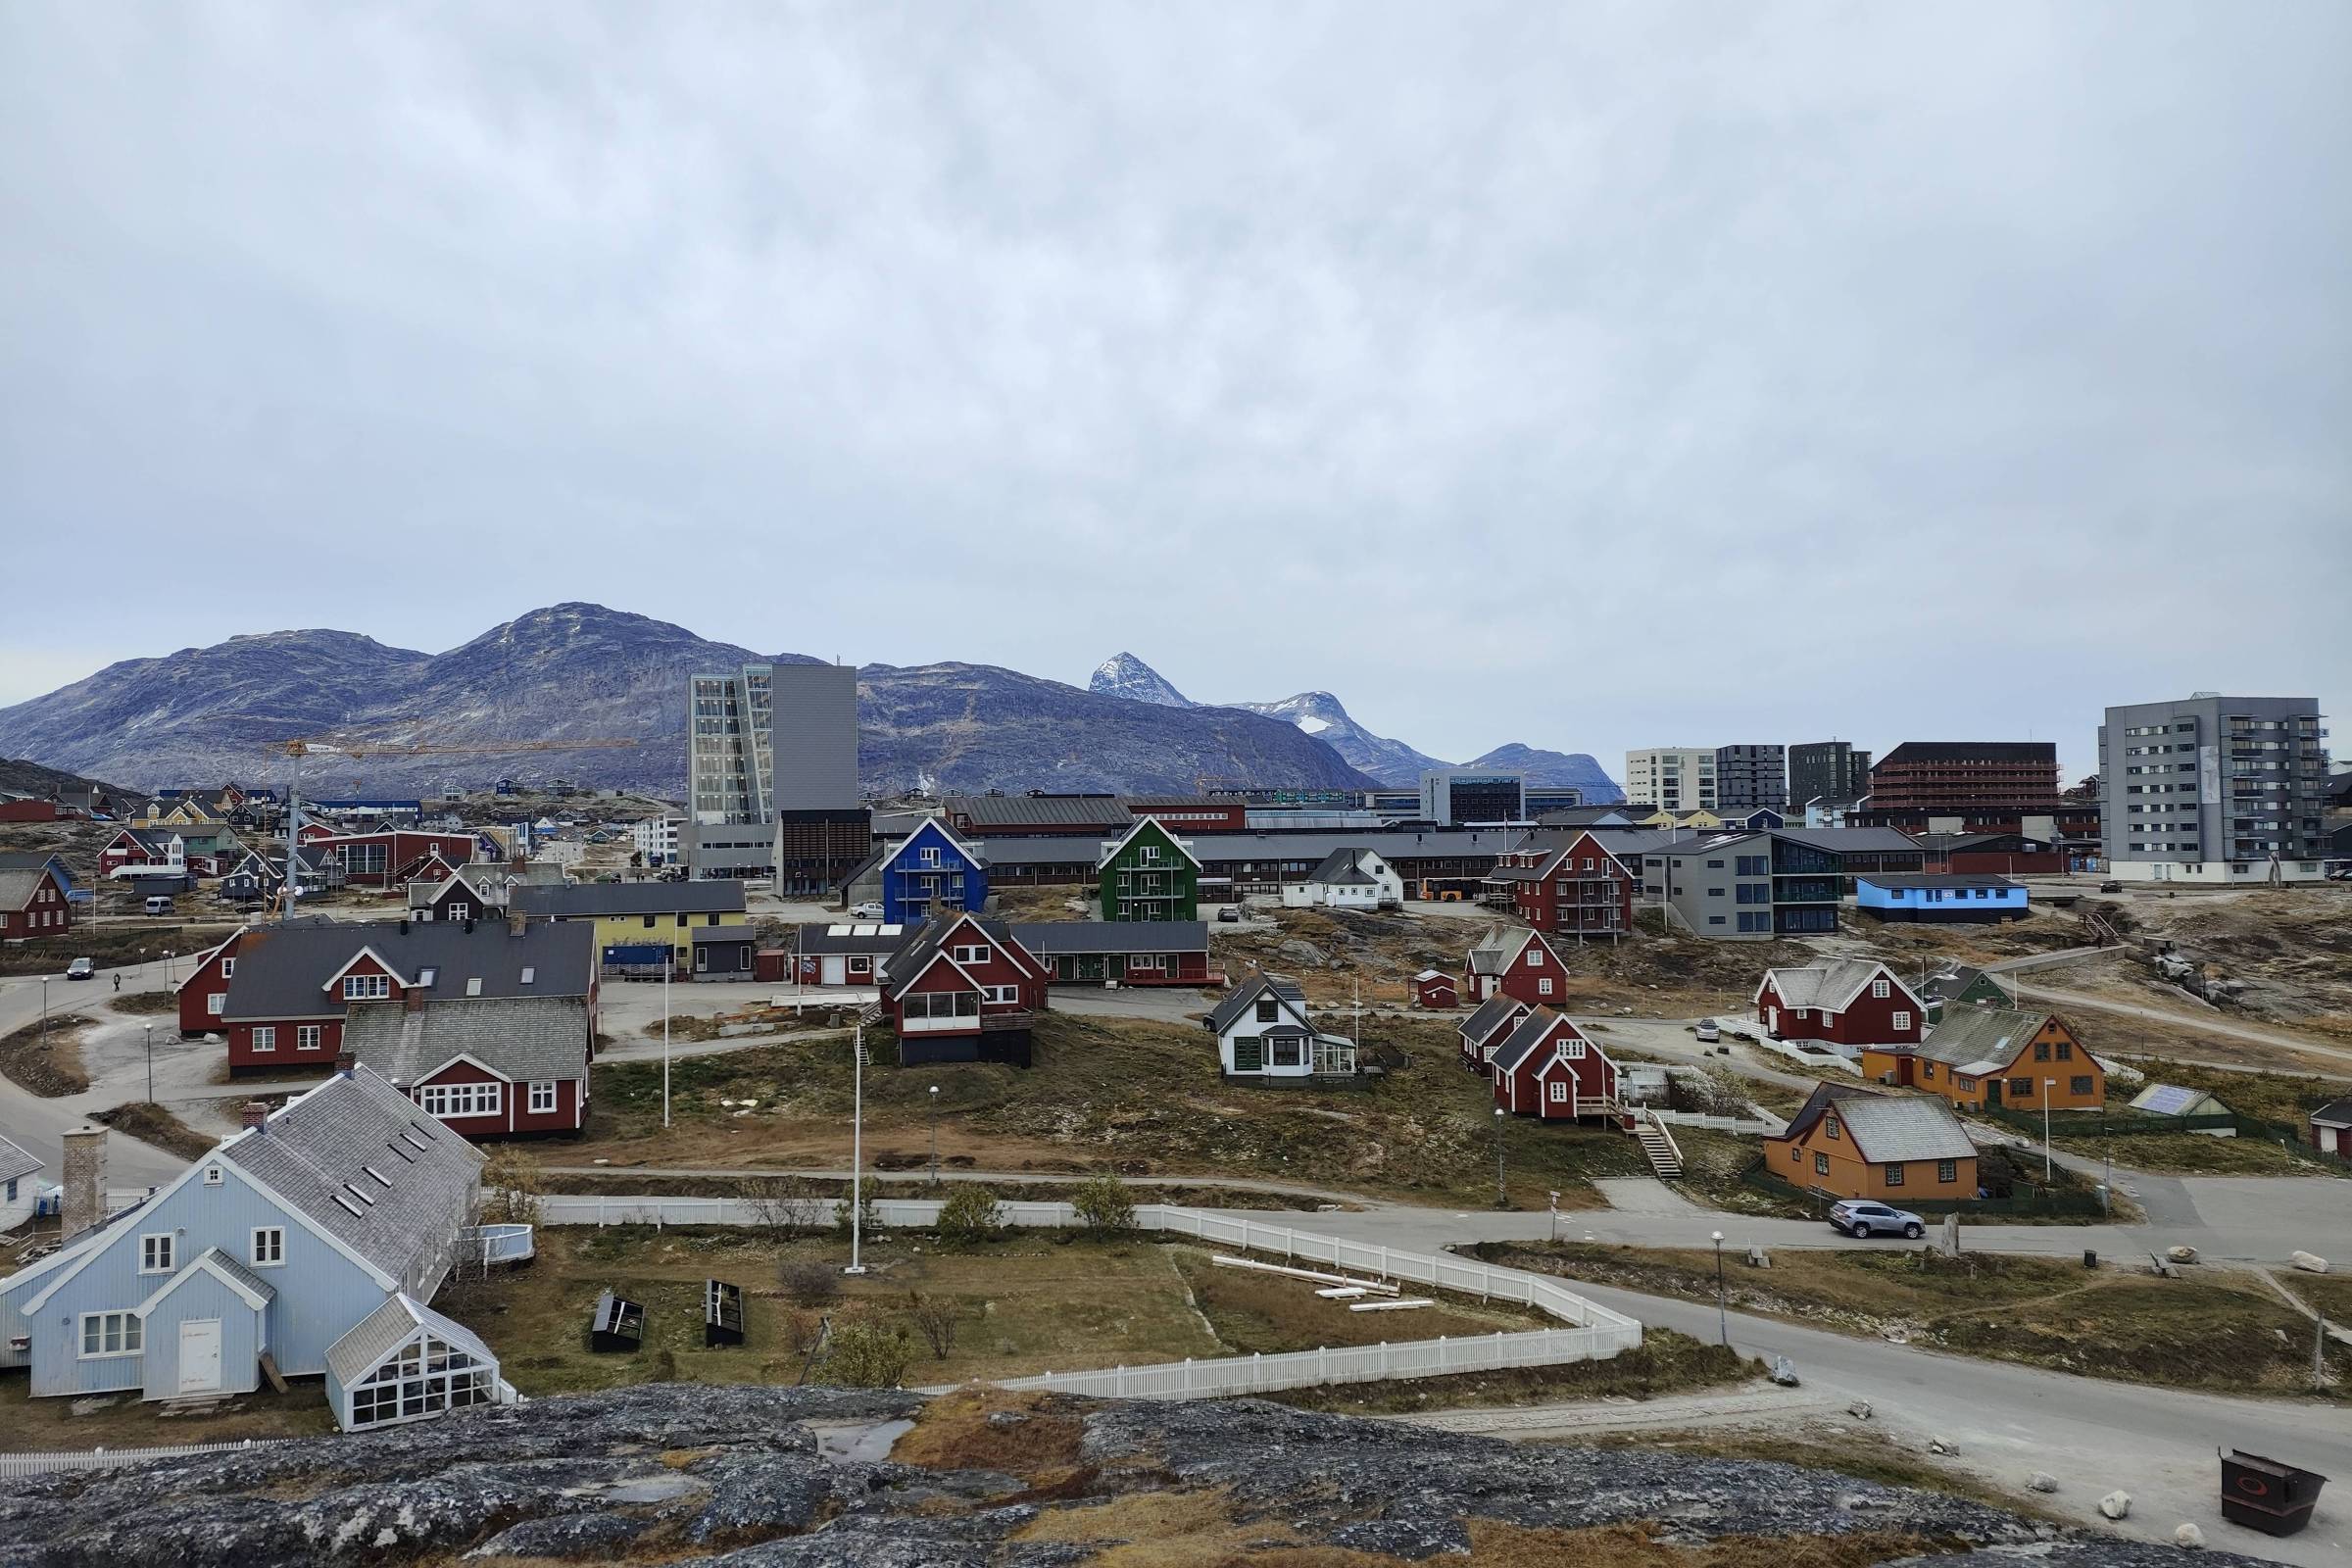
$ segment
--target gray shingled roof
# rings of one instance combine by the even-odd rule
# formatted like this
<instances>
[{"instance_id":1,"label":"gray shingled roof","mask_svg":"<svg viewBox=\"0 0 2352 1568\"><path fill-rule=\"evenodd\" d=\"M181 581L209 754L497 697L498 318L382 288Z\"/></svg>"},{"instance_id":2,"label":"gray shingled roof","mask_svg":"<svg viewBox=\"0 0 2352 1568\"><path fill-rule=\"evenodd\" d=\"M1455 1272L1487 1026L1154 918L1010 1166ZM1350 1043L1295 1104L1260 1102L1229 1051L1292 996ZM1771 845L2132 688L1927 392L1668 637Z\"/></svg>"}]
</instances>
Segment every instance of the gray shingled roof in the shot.
<instances>
[{"instance_id":1,"label":"gray shingled roof","mask_svg":"<svg viewBox=\"0 0 2352 1568\"><path fill-rule=\"evenodd\" d=\"M244 938L223 1005L224 1019L241 1020L339 1015L346 1009L340 997L324 989L330 977L364 950L371 950L405 978L416 980L427 967L434 969L433 996L466 997L470 980L480 980L479 997L586 995L596 973L595 927L586 923L530 922L518 938L504 920L475 923L470 932L458 922L381 922L305 921L256 926Z\"/></svg>"},{"instance_id":2,"label":"gray shingled roof","mask_svg":"<svg viewBox=\"0 0 2352 1568\"><path fill-rule=\"evenodd\" d=\"M587 1073L589 1043L588 1010L584 997L547 996L491 1000L436 999L414 1010L405 1006L364 1006L354 1008L343 1032L343 1045L362 1062L400 1087L414 1085L459 1055L466 1055L514 1082L585 1078Z\"/></svg>"},{"instance_id":3,"label":"gray shingled roof","mask_svg":"<svg viewBox=\"0 0 2352 1568\"><path fill-rule=\"evenodd\" d=\"M2307 1118L2311 1123L2341 1127L2352 1126L2352 1097L2346 1097L2326 1103L2309 1112Z\"/></svg>"},{"instance_id":4,"label":"gray shingled roof","mask_svg":"<svg viewBox=\"0 0 2352 1568\"><path fill-rule=\"evenodd\" d=\"M1359 846L1336 848L1308 873L1307 881L1314 884L1348 886L1372 886L1378 880L1360 868L1360 858L1373 852Z\"/></svg>"},{"instance_id":5,"label":"gray shingled roof","mask_svg":"<svg viewBox=\"0 0 2352 1568\"><path fill-rule=\"evenodd\" d=\"M510 894L511 906L516 911L537 917L584 918L589 917L724 913L743 914L746 908L744 886L740 880L721 878L671 882L658 880L552 885L516 885Z\"/></svg>"},{"instance_id":6,"label":"gray shingled roof","mask_svg":"<svg viewBox=\"0 0 2352 1568\"><path fill-rule=\"evenodd\" d=\"M1485 1001L1459 1027L1460 1034L1474 1046L1482 1043L1502 1024L1503 1020L1526 1005L1523 1002L1506 994L1498 994Z\"/></svg>"},{"instance_id":7,"label":"gray shingled roof","mask_svg":"<svg viewBox=\"0 0 2352 1568\"><path fill-rule=\"evenodd\" d=\"M1560 1015L1548 1007L1537 1006L1496 1049L1492 1059L1493 1069L1497 1075L1511 1071L1528 1054L1539 1046L1560 1020Z\"/></svg>"},{"instance_id":8,"label":"gray shingled roof","mask_svg":"<svg viewBox=\"0 0 2352 1568\"><path fill-rule=\"evenodd\" d=\"M399 1283L408 1279L421 1261L440 1251L470 1216L483 1156L460 1135L425 1114L386 1079L363 1065L336 1075L271 1112L262 1128L243 1130L220 1147L219 1153Z\"/></svg>"},{"instance_id":9,"label":"gray shingled roof","mask_svg":"<svg viewBox=\"0 0 2352 1568\"><path fill-rule=\"evenodd\" d=\"M364 1380L391 1353L404 1345L419 1327L475 1357L484 1366L496 1368L499 1359L472 1331L403 1294L395 1294L335 1341L326 1351L327 1370L346 1388Z\"/></svg>"},{"instance_id":10,"label":"gray shingled roof","mask_svg":"<svg viewBox=\"0 0 2352 1568\"><path fill-rule=\"evenodd\" d=\"M1011 935L1034 955L1043 958L1057 954L1165 953L1207 952L1209 930L1205 921L1064 921L1012 924Z\"/></svg>"},{"instance_id":11,"label":"gray shingled roof","mask_svg":"<svg viewBox=\"0 0 2352 1568\"><path fill-rule=\"evenodd\" d=\"M1841 1096L1835 1108L1859 1152L1872 1163L1970 1157L1977 1152L1957 1118L1943 1100L1921 1096Z\"/></svg>"},{"instance_id":12,"label":"gray shingled roof","mask_svg":"<svg viewBox=\"0 0 2352 1568\"><path fill-rule=\"evenodd\" d=\"M2046 1012L2028 1012L2005 1008L1984 1007L1949 1012L1911 1054L1957 1067L1989 1062L2000 1068L2009 1065L2050 1015Z\"/></svg>"},{"instance_id":13,"label":"gray shingled roof","mask_svg":"<svg viewBox=\"0 0 2352 1568\"><path fill-rule=\"evenodd\" d=\"M0 871L0 907L12 910L22 909L29 904L36 891L48 878L46 871L39 869L24 870L9 869Z\"/></svg>"},{"instance_id":14,"label":"gray shingled roof","mask_svg":"<svg viewBox=\"0 0 2352 1568\"><path fill-rule=\"evenodd\" d=\"M1296 982L1286 977L1254 971L1239 984L1209 1014L1206 1027L1219 1034L1262 995L1269 993L1288 1004L1290 1010L1302 1020L1305 1016L1305 1003L1302 989Z\"/></svg>"},{"instance_id":15,"label":"gray shingled roof","mask_svg":"<svg viewBox=\"0 0 2352 1568\"><path fill-rule=\"evenodd\" d=\"M42 1169L42 1162L4 1137L0 1137L0 1181L17 1180Z\"/></svg>"},{"instance_id":16,"label":"gray shingled roof","mask_svg":"<svg viewBox=\"0 0 2352 1568\"><path fill-rule=\"evenodd\" d=\"M1837 958L1822 964L1779 967L1768 970L1767 976L1785 1004L1790 1007L1820 1007L1841 1011L1873 978L1883 974L1895 981L1892 971L1874 959Z\"/></svg>"}]
</instances>

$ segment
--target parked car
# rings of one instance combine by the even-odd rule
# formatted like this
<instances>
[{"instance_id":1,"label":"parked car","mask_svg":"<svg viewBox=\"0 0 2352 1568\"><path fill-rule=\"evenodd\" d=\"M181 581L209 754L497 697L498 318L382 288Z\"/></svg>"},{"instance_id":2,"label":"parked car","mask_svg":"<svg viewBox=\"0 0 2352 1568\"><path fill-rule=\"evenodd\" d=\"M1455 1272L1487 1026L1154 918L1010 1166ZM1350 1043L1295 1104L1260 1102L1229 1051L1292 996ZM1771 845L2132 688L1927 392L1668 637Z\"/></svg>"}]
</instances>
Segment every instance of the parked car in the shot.
<instances>
[{"instance_id":1,"label":"parked car","mask_svg":"<svg viewBox=\"0 0 2352 1568\"><path fill-rule=\"evenodd\" d=\"M80 956L73 959L66 970L66 979L78 981L92 979L94 974L94 960L87 956Z\"/></svg>"},{"instance_id":2,"label":"parked car","mask_svg":"<svg viewBox=\"0 0 2352 1568\"><path fill-rule=\"evenodd\" d=\"M1721 1039L1721 1031L1716 1019L1708 1017L1697 1020L1694 1032L1698 1042L1713 1044Z\"/></svg>"},{"instance_id":3,"label":"parked car","mask_svg":"<svg viewBox=\"0 0 2352 1568\"><path fill-rule=\"evenodd\" d=\"M149 915L163 915L172 913L175 906L171 896L154 895L146 898L143 905L144 912Z\"/></svg>"},{"instance_id":4,"label":"parked car","mask_svg":"<svg viewBox=\"0 0 2352 1568\"><path fill-rule=\"evenodd\" d=\"M884 914L884 907L880 903L868 901L852 906L848 911L853 918L880 920Z\"/></svg>"},{"instance_id":5,"label":"parked car","mask_svg":"<svg viewBox=\"0 0 2352 1568\"><path fill-rule=\"evenodd\" d=\"M1842 1234L1863 1238L1883 1234L1899 1234L1911 1240L1925 1235L1925 1221L1917 1214L1896 1209L1877 1201L1861 1200L1843 1200L1833 1205L1829 1219L1832 1228Z\"/></svg>"},{"instance_id":6,"label":"parked car","mask_svg":"<svg viewBox=\"0 0 2352 1568\"><path fill-rule=\"evenodd\" d=\"M2120 893L2124 890L2121 881L2109 880L2101 883L2098 890L2102 893Z\"/></svg>"},{"instance_id":7,"label":"parked car","mask_svg":"<svg viewBox=\"0 0 2352 1568\"><path fill-rule=\"evenodd\" d=\"M1216 919L1222 923L1240 923L1243 917L1239 908L1232 906L1225 906L1219 909Z\"/></svg>"}]
</instances>

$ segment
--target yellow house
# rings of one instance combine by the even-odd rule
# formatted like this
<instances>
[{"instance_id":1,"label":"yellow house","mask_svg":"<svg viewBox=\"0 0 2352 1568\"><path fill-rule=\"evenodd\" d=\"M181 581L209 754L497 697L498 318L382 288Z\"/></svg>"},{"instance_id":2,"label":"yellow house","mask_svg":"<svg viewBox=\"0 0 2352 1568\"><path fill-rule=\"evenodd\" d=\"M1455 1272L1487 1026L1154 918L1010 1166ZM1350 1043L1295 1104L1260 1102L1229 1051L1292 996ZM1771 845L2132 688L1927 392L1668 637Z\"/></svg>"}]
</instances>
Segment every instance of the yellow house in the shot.
<instances>
[{"instance_id":1,"label":"yellow house","mask_svg":"<svg viewBox=\"0 0 2352 1568\"><path fill-rule=\"evenodd\" d=\"M744 922L746 907L743 884L737 880L717 879L675 882L660 881L538 885L518 883L510 890L510 911L533 919L593 921L596 927L595 947L600 957L610 948L666 944L671 948L674 964L682 971L692 970L693 929Z\"/></svg>"},{"instance_id":2,"label":"yellow house","mask_svg":"<svg viewBox=\"0 0 2352 1568\"><path fill-rule=\"evenodd\" d=\"M1702 830L1716 830L1726 826L1725 820L1716 813L1703 808L1673 810L1661 808L1647 816L1637 819L1635 825L1647 828L1668 829L1685 828Z\"/></svg>"}]
</instances>

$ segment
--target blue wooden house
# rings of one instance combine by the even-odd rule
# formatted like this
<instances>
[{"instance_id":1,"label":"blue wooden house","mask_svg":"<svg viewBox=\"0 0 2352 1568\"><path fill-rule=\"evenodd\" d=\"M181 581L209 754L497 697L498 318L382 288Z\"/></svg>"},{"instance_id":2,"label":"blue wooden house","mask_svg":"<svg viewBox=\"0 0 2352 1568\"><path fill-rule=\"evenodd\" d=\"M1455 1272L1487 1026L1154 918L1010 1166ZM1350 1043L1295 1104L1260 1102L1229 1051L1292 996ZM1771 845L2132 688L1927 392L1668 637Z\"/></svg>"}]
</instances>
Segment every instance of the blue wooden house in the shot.
<instances>
[{"instance_id":1,"label":"blue wooden house","mask_svg":"<svg viewBox=\"0 0 2352 1568\"><path fill-rule=\"evenodd\" d=\"M514 1398L493 1356L471 1333L426 1306L465 1247L477 1202L482 1156L462 1136L423 1113L395 1086L365 1067L351 1067L270 1112L250 1108L246 1127L141 1202L66 1240L60 1250L0 1282L0 1366L27 1366L33 1397L130 1392L154 1401L254 1392L268 1376L327 1378L337 1421L348 1430Z\"/></svg>"},{"instance_id":2,"label":"blue wooden house","mask_svg":"<svg viewBox=\"0 0 2352 1568\"><path fill-rule=\"evenodd\" d=\"M961 841L938 819L927 819L884 857L880 872L885 923L913 925L937 913L982 910L988 899L988 861L975 849Z\"/></svg>"},{"instance_id":3,"label":"blue wooden house","mask_svg":"<svg viewBox=\"0 0 2352 1568\"><path fill-rule=\"evenodd\" d=\"M2029 911L2028 888L2006 877L1994 875L1856 872L1855 879L1856 907L1885 921L1931 923L1986 923L2025 918Z\"/></svg>"}]
</instances>

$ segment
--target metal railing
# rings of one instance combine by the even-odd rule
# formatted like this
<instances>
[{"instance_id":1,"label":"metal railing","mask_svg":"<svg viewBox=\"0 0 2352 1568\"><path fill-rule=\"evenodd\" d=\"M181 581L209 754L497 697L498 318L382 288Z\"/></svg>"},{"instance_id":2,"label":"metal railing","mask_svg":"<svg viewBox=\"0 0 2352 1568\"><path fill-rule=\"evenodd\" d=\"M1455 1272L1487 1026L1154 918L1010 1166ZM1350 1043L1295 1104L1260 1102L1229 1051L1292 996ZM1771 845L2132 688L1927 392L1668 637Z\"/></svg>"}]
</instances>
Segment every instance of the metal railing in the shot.
<instances>
[{"instance_id":1,"label":"metal railing","mask_svg":"<svg viewBox=\"0 0 2352 1568\"><path fill-rule=\"evenodd\" d=\"M1179 1235L1224 1246L1532 1307L1571 1327L1303 1351L1039 1375L1003 1381L1005 1388L1050 1390L1098 1396L1184 1398L1269 1392L1336 1384L1563 1364L1609 1357L1642 1344L1640 1322L1574 1294L1540 1276L1445 1254L1419 1253L1174 1205L1139 1204L1134 1228ZM773 1206L739 1199L601 1198L565 1196L541 1199L543 1224L753 1224L765 1222ZM1068 1202L1001 1202L999 1220L1008 1226L1060 1228L1082 1223ZM873 1206L878 1226L924 1227L935 1223L942 1203L931 1200L879 1200Z\"/></svg>"},{"instance_id":2,"label":"metal railing","mask_svg":"<svg viewBox=\"0 0 2352 1568\"><path fill-rule=\"evenodd\" d=\"M518 1224L493 1224L471 1227L461 1233L460 1244L482 1265L513 1263L528 1260L536 1254L532 1225Z\"/></svg>"}]
</instances>

